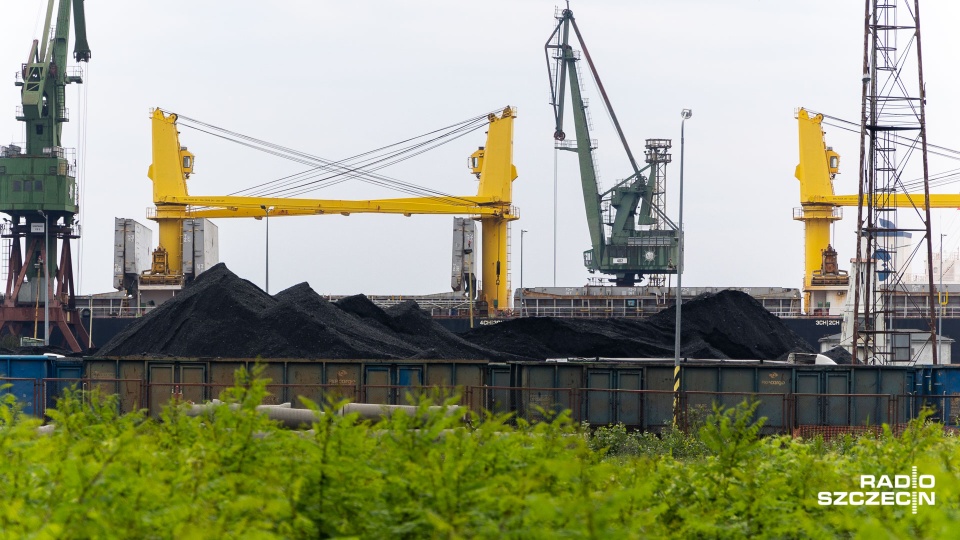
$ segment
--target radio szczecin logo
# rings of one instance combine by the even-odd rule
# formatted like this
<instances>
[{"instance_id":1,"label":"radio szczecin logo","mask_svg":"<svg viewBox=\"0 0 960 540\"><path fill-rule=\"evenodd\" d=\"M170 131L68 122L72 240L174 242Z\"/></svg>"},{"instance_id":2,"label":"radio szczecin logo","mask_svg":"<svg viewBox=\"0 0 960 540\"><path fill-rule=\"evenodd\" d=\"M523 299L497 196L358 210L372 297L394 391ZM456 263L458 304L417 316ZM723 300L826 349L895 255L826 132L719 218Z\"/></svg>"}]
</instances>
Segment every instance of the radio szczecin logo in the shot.
<instances>
[{"instance_id":1,"label":"radio szczecin logo","mask_svg":"<svg viewBox=\"0 0 960 540\"><path fill-rule=\"evenodd\" d=\"M913 466L910 475L860 475L860 491L823 491L818 493L818 504L822 506L910 506L913 514L917 513L918 506L934 506L936 497L934 491L936 480L933 475L918 475L916 466Z\"/></svg>"}]
</instances>

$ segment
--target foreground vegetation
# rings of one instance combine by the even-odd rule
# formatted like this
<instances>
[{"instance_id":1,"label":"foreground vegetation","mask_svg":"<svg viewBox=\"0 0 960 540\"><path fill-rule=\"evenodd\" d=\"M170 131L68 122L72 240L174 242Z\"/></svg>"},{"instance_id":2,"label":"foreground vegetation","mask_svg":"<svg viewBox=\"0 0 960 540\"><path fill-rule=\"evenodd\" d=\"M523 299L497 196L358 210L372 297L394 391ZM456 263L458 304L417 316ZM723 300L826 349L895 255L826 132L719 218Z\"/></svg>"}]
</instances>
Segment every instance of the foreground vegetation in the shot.
<instances>
[{"instance_id":1,"label":"foreground vegetation","mask_svg":"<svg viewBox=\"0 0 960 540\"><path fill-rule=\"evenodd\" d=\"M0 407L0 538L271 538L275 537L446 538L746 538L826 538L849 536L869 538L946 538L960 535L960 442L935 425L916 422L901 437L847 439L831 443L759 436L748 406L713 413L694 436L671 431L661 438L628 432L621 425L589 432L562 416L549 423L511 425L506 417L472 418L469 427L451 415L396 416L375 424L326 413L306 434L279 429L254 410L265 394L263 381L243 381L225 397L239 408L220 407L209 417L187 417L184 406L167 408L159 422L138 414L118 416L114 402L75 393L67 396L50 415L57 428L49 435L37 434L37 421L19 417L11 402ZM816 497L819 491L857 491L861 474L908 474L912 465L936 477L936 507L921 507L914 516L909 506L820 506Z\"/></svg>"}]
</instances>

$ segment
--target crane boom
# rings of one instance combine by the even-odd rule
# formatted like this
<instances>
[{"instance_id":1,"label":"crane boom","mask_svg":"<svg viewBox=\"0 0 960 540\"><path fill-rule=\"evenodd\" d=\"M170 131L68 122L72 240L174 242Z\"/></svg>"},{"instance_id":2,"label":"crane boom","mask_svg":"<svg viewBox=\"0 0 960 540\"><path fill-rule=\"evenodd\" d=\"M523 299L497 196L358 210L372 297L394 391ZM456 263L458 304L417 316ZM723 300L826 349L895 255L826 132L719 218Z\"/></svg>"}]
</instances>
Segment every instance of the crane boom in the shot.
<instances>
[{"instance_id":1,"label":"crane boom","mask_svg":"<svg viewBox=\"0 0 960 540\"><path fill-rule=\"evenodd\" d=\"M87 39L85 21L84 0L73 0L75 29L76 37L75 35L74 58L78 61L88 62L92 55Z\"/></svg>"}]
</instances>

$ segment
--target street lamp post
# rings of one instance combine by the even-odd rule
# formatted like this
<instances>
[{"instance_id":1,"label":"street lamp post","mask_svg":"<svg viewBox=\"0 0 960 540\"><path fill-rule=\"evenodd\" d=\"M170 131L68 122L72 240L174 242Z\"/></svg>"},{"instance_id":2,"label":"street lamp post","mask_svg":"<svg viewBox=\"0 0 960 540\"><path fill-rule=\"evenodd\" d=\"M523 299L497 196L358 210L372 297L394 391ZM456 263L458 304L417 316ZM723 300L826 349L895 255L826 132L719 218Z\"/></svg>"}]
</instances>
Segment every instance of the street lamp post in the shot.
<instances>
[{"instance_id":1,"label":"street lamp post","mask_svg":"<svg viewBox=\"0 0 960 540\"><path fill-rule=\"evenodd\" d=\"M939 308L938 313L937 350L937 357L940 358L940 352L942 336L942 327L943 309L945 304L942 299L943 279L943 268L944 264L943 255L943 238L947 235L944 233L940 233L940 247L939 276L938 299Z\"/></svg>"},{"instance_id":2,"label":"street lamp post","mask_svg":"<svg viewBox=\"0 0 960 540\"><path fill-rule=\"evenodd\" d=\"M523 245L524 238L524 234L530 231L526 230L521 230L521 244L520 249L521 249L520 272L520 288L523 289L523 262L525 253Z\"/></svg>"},{"instance_id":3,"label":"street lamp post","mask_svg":"<svg viewBox=\"0 0 960 540\"><path fill-rule=\"evenodd\" d=\"M269 214L272 208L265 205L260 206L265 212L266 230L265 253L265 292L269 295Z\"/></svg>"},{"instance_id":4,"label":"street lamp post","mask_svg":"<svg viewBox=\"0 0 960 540\"><path fill-rule=\"evenodd\" d=\"M49 265L48 261L49 257L49 223L48 216L42 210L38 210L39 214L44 218L44 247L43 251L44 257L43 263L44 273L44 346L49 346Z\"/></svg>"},{"instance_id":5,"label":"street lamp post","mask_svg":"<svg viewBox=\"0 0 960 540\"><path fill-rule=\"evenodd\" d=\"M525 230L521 229L521 243L520 247L521 251L520 258L520 273L521 315L522 316L525 310L525 296L523 286L523 264L525 252L523 247L524 235L529 230Z\"/></svg>"},{"instance_id":6,"label":"street lamp post","mask_svg":"<svg viewBox=\"0 0 960 540\"><path fill-rule=\"evenodd\" d=\"M469 322L469 326L472 330L474 327L474 305L476 280L474 279L473 262L473 251L472 248L465 253L469 258L468 266L469 270L466 283L468 292Z\"/></svg>"},{"instance_id":7,"label":"street lamp post","mask_svg":"<svg viewBox=\"0 0 960 540\"><path fill-rule=\"evenodd\" d=\"M675 339L674 378L674 424L677 424L679 400L680 380L681 321L682 299L681 293L682 287L682 277L684 257L683 203L684 161L684 131L685 121L692 116L692 109L683 109L681 113L681 146L679 192L678 228L679 230L678 247L676 305Z\"/></svg>"}]
</instances>

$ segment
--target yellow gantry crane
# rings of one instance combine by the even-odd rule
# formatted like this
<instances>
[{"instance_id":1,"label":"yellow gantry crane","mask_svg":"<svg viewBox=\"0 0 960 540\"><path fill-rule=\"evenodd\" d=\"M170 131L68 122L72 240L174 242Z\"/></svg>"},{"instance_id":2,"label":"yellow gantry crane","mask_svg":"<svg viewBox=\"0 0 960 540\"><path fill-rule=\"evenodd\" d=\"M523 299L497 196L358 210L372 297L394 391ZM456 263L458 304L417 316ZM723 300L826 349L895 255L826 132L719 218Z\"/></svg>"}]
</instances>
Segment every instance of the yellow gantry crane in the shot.
<instances>
[{"instance_id":1,"label":"yellow gantry crane","mask_svg":"<svg viewBox=\"0 0 960 540\"><path fill-rule=\"evenodd\" d=\"M834 177L839 171L839 154L826 145L822 124L823 114L812 114L802 107L797 114L799 134L799 163L794 174L800 183L800 208L794 210L794 219L804 222L805 236L804 312L810 314L814 309L811 295L818 287L847 286L849 278L836 264L836 253L830 245L830 224L842 218L841 206L855 207L860 204L858 195L836 195L833 186ZM875 197L874 207L898 208L911 207L923 208L924 202L924 193L891 193ZM930 194L929 204L931 208L960 208L960 194Z\"/></svg>"},{"instance_id":2,"label":"yellow gantry crane","mask_svg":"<svg viewBox=\"0 0 960 540\"><path fill-rule=\"evenodd\" d=\"M513 122L517 112L509 105L498 114L489 114L486 145L473 153L469 160L470 172L478 176L479 186L476 196L442 196L350 201L336 200L235 196L190 196L186 184L194 168L194 155L180 144L176 114L155 109L152 114L152 163L147 174L153 183L153 197L156 208L148 213L148 218L159 223L159 247L154 251L152 269L141 278L146 283L182 283L182 240L184 220L192 218L263 218L267 207L271 216L339 215L348 216L355 213L401 214L405 216L425 214L468 215L481 222L481 288L478 299L486 302L492 315L509 308L508 259L508 223L519 218L517 210L512 204L512 182L518 177L513 161Z\"/></svg>"}]
</instances>

